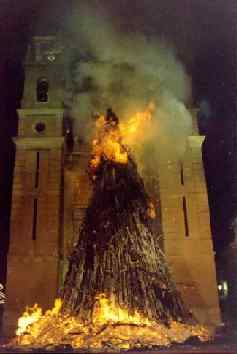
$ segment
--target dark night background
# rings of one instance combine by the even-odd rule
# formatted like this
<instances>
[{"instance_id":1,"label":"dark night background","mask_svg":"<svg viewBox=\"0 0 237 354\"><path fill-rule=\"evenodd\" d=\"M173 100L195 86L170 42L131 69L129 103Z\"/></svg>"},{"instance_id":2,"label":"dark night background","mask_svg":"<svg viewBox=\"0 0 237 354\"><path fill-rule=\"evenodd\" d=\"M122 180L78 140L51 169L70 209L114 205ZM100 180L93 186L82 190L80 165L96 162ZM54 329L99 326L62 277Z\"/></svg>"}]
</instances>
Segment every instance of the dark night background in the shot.
<instances>
[{"instance_id":1,"label":"dark night background","mask_svg":"<svg viewBox=\"0 0 237 354\"><path fill-rule=\"evenodd\" d=\"M234 235L231 225L233 219L237 213L237 139L236 118L237 70L236 66L237 56L237 22L235 18L237 14L237 5L235 0L137 0L130 1L126 0L114 1L102 0L96 2L108 8L112 17L116 17L124 28L134 31L138 30L163 36L173 42L179 56L184 63L193 81L193 96L195 105L201 102L208 102L209 110L204 109L199 115L199 124L201 132L207 136L204 146L203 153L208 187L214 245L218 255L233 241ZM5 257L8 245L9 225L9 215L11 195L10 188L12 181L12 171L14 159L14 149L10 138L16 135L17 129L17 117L16 110L19 106L24 77L22 67L22 60L24 56L27 43L33 33L42 34L50 34L63 31L65 18L69 16L76 1L72 1L0 0L0 253L0 283L5 281Z\"/></svg>"}]
</instances>

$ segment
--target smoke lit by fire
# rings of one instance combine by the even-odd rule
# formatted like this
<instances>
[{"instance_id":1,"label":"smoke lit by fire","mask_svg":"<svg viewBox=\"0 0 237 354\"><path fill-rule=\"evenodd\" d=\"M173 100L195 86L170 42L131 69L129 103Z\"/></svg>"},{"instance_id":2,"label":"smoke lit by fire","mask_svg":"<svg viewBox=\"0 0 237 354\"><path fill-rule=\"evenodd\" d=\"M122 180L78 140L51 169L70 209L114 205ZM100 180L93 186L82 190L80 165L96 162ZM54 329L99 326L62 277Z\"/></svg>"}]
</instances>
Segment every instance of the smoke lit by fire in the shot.
<instances>
[{"instance_id":1,"label":"smoke lit by fire","mask_svg":"<svg viewBox=\"0 0 237 354\"><path fill-rule=\"evenodd\" d=\"M71 29L78 42L72 54L67 96L71 92L70 102L65 102L71 109L74 120L75 133L85 140L90 141L92 132L93 121L91 117L97 112L104 112L109 105L119 114L120 124L109 125L105 115L97 116L95 137L92 144L92 153L91 168L95 169L100 165L102 158L126 165L130 147L136 152L152 143L152 160L156 161L155 154L182 153L185 141L191 130L191 117L185 106L190 101L191 93L190 79L172 49L163 41L159 41L139 35L121 33L115 29L110 21L106 21L95 12L83 5L74 21L70 19ZM108 348L116 350L134 348L143 348L155 346L167 346L174 342L184 342L188 337L196 336L205 342L209 337L207 330L201 326L186 324L170 320L169 326L154 322L137 312L132 313L118 305L113 297L109 298L104 294L97 295L91 318L85 323L78 317L61 312L62 300L56 299L54 308L43 314L42 309L37 305L27 309L19 319L16 334L15 344L35 346L43 346L69 344L75 348L92 349ZM148 212L151 218L155 218L155 206L150 202Z\"/></svg>"},{"instance_id":2,"label":"smoke lit by fire","mask_svg":"<svg viewBox=\"0 0 237 354\"><path fill-rule=\"evenodd\" d=\"M154 108L152 114L153 118L149 126L143 133L145 137L142 143L133 146L136 155L139 155L139 162L144 163L148 160L156 161L160 158L165 157L181 156L185 149L187 136L191 134L192 124L192 118L185 106L191 104L191 81L183 66L171 45L164 40L140 33L128 33L115 26L113 19L99 6L80 3L79 2L68 22L69 32L72 38L73 48L69 51L68 58L69 63L68 72L66 103L71 109L74 122L74 133L89 143L93 134L93 123L90 117L98 112L102 114L108 107L112 107L122 121L128 122L140 112L146 111L150 101L154 103ZM125 139L125 143L131 143ZM146 147L153 145L151 149Z\"/></svg>"}]
</instances>

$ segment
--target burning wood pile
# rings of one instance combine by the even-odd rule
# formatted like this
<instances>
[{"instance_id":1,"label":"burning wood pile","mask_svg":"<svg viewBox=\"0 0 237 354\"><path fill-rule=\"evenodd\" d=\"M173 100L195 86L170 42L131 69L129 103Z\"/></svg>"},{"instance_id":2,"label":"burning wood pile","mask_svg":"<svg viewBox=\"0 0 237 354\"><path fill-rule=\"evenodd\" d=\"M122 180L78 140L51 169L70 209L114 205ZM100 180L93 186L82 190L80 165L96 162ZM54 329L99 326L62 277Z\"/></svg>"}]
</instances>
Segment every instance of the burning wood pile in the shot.
<instances>
[{"instance_id":1,"label":"burning wood pile","mask_svg":"<svg viewBox=\"0 0 237 354\"><path fill-rule=\"evenodd\" d=\"M76 348L95 349L111 349L115 350L156 346L167 346L174 342L182 342L193 335L203 340L208 339L208 332L202 327L196 324L184 305L172 279L164 255L159 246L159 235L154 234L151 227L151 219L154 215L154 209L144 187L143 181L138 173L136 165L127 147L122 141L124 125L119 126L119 120L112 110L108 110L106 117L99 117L96 122L97 130L93 145L92 158L90 164L90 172L94 187L92 198L88 207L78 242L70 258L70 263L61 300L57 300L54 308L42 315L40 308L36 306L25 313L19 321L17 343L21 345L41 346L69 344ZM150 119L151 111L145 116ZM139 128L139 123L131 132Z\"/></svg>"}]
</instances>

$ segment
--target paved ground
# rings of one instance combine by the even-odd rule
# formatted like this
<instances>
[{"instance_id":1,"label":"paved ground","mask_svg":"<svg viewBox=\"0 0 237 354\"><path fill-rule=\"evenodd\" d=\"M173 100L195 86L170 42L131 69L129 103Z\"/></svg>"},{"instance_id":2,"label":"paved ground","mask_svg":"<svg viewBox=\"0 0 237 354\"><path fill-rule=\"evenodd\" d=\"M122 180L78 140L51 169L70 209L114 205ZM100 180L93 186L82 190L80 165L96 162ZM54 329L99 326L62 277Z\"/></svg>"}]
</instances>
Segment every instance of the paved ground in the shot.
<instances>
[{"instance_id":1,"label":"paved ground","mask_svg":"<svg viewBox=\"0 0 237 354\"><path fill-rule=\"evenodd\" d=\"M237 354L237 344L208 344L199 346L187 345L181 345L172 347L168 349L157 349L133 351L127 351L127 353L132 354L149 354L182 354L180 353L189 354L232 354ZM69 347L45 348L16 348L18 347L12 348L7 348L3 346L0 346L0 354L24 354L35 353L33 354L42 353L74 353L78 353L82 354L93 353L91 352L74 350ZM100 351L95 354L113 354L116 352L107 351L103 351L105 352Z\"/></svg>"},{"instance_id":2,"label":"paved ground","mask_svg":"<svg viewBox=\"0 0 237 354\"><path fill-rule=\"evenodd\" d=\"M226 335L217 337L214 342L202 344L195 339L188 342L188 343L180 345L175 345L168 348L155 348L144 350L130 350L125 353L132 354L177 354L182 354L180 353L189 354L226 354L230 353L237 354L237 332L235 332L230 335ZM55 354L66 353L70 353L91 354L92 352L87 351L83 350L74 350L69 346L63 346L43 348L31 348L9 347L4 344L9 340L0 337L0 354L24 354L35 353L33 354L42 353L51 353ZM94 352L92 353L100 354L115 354L115 352L109 349L106 350ZM121 350L120 354L123 352Z\"/></svg>"}]
</instances>

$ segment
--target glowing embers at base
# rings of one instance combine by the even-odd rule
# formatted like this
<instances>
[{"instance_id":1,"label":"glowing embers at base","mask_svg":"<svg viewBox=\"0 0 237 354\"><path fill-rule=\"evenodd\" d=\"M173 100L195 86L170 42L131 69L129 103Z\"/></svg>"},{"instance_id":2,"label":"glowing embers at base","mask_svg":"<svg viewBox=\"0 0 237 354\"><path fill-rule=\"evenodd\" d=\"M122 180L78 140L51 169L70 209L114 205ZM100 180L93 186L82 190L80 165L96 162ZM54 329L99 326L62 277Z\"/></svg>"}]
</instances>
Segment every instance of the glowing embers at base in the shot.
<instances>
[{"instance_id":1,"label":"glowing embers at base","mask_svg":"<svg viewBox=\"0 0 237 354\"><path fill-rule=\"evenodd\" d=\"M36 304L35 303L33 307L27 307L25 311L22 316L18 319L18 327L16 331L16 335L19 336L27 332L31 325L40 320L44 317L50 317L56 315L58 315L62 305L62 300L58 298L58 299L55 300L53 309L49 310L43 315L43 312L41 308Z\"/></svg>"},{"instance_id":2,"label":"glowing embers at base","mask_svg":"<svg viewBox=\"0 0 237 354\"><path fill-rule=\"evenodd\" d=\"M26 310L23 314L18 320L18 327L16 331L16 335L20 336L26 332L28 327L32 324L38 321L42 316L42 310L36 303L33 307L29 308L26 309Z\"/></svg>"},{"instance_id":3,"label":"glowing embers at base","mask_svg":"<svg viewBox=\"0 0 237 354\"><path fill-rule=\"evenodd\" d=\"M43 315L41 309L36 305L23 314L18 323L17 337L12 344L15 345L35 347L44 347L62 345L70 345L74 348L91 349L110 349L114 350L138 348L150 348L157 346L169 346L172 342L180 343L193 336L198 337L201 341L205 341L209 339L209 333L204 327L197 325L191 325L185 324L171 320L169 326L157 323L146 318L137 312L130 314L128 310L117 305L113 297L109 298L101 293L96 299L91 321L87 323L82 323L79 318L67 315L63 315L60 310L62 304L60 299L56 300L54 308L48 311Z\"/></svg>"},{"instance_id":4,"label":"glowing embers at base","mask_svg":"<svg viewBox=\"0 0 237 354\"><path fill-rule=\"evenodd\" d=\"M120 323L138 325L150 325L153 323L136 311L131 315L128 310L117 305L116 301L114 296L111 296L110 299L103 294L100 294L97 298L94 308L93 315L92 320L93 318L93 324L98 325L96 324L103 325L109 323L115 323L113 324Z\"/></svg>"}]
</instances>

